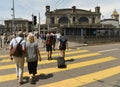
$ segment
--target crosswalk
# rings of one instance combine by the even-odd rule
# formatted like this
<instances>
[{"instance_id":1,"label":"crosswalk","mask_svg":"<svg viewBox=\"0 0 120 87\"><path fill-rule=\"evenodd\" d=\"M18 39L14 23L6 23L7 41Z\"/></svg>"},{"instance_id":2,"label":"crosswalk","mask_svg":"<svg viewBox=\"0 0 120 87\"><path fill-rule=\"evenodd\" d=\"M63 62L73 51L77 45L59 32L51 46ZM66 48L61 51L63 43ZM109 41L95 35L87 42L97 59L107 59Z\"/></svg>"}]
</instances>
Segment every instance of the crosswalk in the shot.
<instances>
[{"instance_id":1,"label":"crosswalk","mask_svg":"<svg viewBox=\"0 0 120 87\"><path fill-rule=\"evenodd\" d=\"M84 70L90 68L91 66L104 64L105 63L113 61L117 61L117 58L113 57L114 56L109 56L101 57L102 54L98 52L92 52L88 50L80 49L71 49L67 51L66 50L66 54L65 61L66 59L67 68L62 69L58 69L57 66L57 62L56 60L58 56L59 58L59 51L57 51L53 52L53 56L54 60L49 61L48 59L47 61L47 56L45 51L41 51L42 61L40 62L38 62L38 71L37 76L36 76L39 80L35 86L36 87L81 87L87 84L94 82L96 82L96 79L99 80L111 77L112 76L120 73L120 66L115 66L107 68L94 71L92 71L89 73L84 72L83 74L82 70ZM12 71L15 69L15 65L14 62L9 59L9 55L0 55L0 71L5 71L5 73L2 73L0 76L0 84L11 81L15 81L16 80L16 76L15 71ZM25 63L24 77L28 76L29 75L27 69L27 64ZM44 74L44 76L51 74L52 76L45 79L46 78L41 75ZM23 87L26 87L28 86L24 86L24 84L23 83ZM12 87L15 85L11 86ZM43 84L42 82L43 80ZM7 87L7 85L5 86Z\"/></svg>"}]
</instances>

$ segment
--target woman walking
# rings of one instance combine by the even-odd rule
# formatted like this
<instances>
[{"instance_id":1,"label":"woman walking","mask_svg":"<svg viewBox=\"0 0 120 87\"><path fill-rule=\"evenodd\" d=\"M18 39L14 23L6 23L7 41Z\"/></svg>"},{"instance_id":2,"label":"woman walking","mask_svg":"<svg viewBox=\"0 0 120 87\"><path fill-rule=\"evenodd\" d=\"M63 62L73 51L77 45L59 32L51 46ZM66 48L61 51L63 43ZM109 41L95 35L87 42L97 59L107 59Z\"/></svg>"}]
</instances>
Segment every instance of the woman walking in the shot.
<instances>
[{"instance_id":1,"label":"woman walking","mask_svg":"<svg viewBox=\"0 0 120 87\"><path fill-rule=\"evenodd\" d=\"M37 75L37 70L38 60L41 61L41 57L40 52L38 46L39 45L35 42L34 35L31 33L29 33L27 37L26 50L27 58L27 62L29 74L29 81L31 82L33 77L34 77L36 73Z\"/></svg>"}]
</instances>

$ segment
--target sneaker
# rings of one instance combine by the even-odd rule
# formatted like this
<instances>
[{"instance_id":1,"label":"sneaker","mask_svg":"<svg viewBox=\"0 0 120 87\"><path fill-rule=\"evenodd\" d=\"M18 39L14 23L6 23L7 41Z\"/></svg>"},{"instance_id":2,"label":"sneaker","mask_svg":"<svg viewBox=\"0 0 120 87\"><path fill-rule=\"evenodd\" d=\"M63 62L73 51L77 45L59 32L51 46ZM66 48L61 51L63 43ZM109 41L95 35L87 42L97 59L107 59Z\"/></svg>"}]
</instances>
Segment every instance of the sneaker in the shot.
<instances>
[{"instance_id":1,"label":"sneaker","mask_svg":"<svg viewBox=\"0 0 120 87\"><path fill-rule=\"evenodd\" d=\"M18 83L20 84L18 85L21 85L25 82L22 81Z\"/></svg>"},{"instance_id":2,"label":"sneaker","mask_svg":"<svg viewBox=\"0 0 120 87\"><path fill-rule=\"evenodd\" d=\"M52 60L51 56L50 59L51 60Z\"/></svg>"},{"instance_id":3,"label":"sneaker","mask_svg":"<svg viewBox=\"0 0 120 87\"><path fill-rule=\"evenodd\" d=\"M32 76L30 76L29 81L30 82L32 82Z\"/></svg>"}]
</instances>

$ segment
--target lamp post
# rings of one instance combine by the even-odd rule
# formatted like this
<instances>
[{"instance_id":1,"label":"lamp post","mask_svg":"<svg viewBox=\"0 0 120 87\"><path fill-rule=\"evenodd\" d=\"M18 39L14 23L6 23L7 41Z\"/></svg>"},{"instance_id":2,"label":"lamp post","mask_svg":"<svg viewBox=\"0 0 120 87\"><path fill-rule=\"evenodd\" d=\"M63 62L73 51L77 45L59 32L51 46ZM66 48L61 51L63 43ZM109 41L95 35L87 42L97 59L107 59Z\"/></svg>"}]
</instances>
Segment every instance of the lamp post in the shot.
<instances>
[{"instance_id":1,"label":"lamp post","mask_svg":"<svg viewBox=\"0 0 120 87\"><path fill-rule=\"evenodd\" d=\"M13 5L11 9L12 11L12 31L13 31L17 30L15 28L15 13L14 4L14 0L13 0L12 5Z\"/></svg>"}]
</instances>

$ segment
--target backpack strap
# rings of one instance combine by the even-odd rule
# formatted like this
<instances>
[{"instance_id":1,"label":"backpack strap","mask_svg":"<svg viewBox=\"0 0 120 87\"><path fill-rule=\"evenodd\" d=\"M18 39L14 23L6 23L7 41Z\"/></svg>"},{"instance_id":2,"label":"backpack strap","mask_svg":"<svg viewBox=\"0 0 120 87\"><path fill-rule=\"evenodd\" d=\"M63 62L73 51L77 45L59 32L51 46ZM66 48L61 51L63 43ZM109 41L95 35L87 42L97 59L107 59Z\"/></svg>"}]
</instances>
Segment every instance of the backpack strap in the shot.
<instances>
[{"instance_id":1,"label":"backpack strap","mask_svg":"<svg viewBox=\"0 0 120 87\"><path fill-rule=\"evenodd\" d=\"M22 38L19 43L20 43L24 40Z\"/></svg>"},{"instance_id":2,"label":"backpack strap","mask_svg":"<svg viewBox=\"0 0 120 87\"><path fill-rule=\"evenodd\" d=\"M22 38L19 43L17 41L15 37L15 39L16 43L20 44L23 40Z\"/></svg>"}]
</instances>

